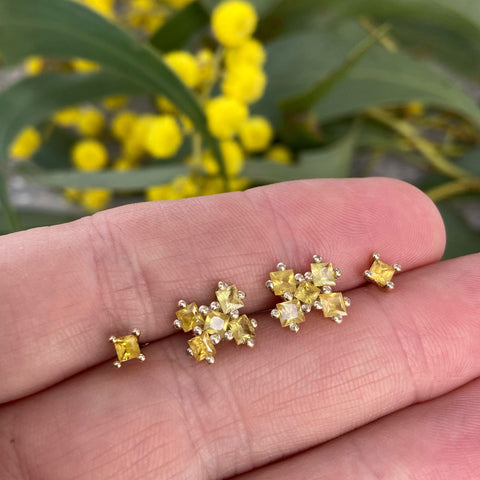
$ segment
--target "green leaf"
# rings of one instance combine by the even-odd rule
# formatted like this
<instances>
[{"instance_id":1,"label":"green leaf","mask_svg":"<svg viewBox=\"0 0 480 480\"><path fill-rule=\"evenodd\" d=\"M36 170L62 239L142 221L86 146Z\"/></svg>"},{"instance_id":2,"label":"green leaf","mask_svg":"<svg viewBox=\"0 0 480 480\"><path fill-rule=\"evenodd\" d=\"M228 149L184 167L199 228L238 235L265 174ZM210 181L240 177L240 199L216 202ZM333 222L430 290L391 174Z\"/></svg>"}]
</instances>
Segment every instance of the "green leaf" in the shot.
<instances>
[{"instance_id":1,"label":"green leaf","mask_svg":"<svg viewBox=\"0 0 480 480\"><path fill-rule=\"evenodd\" d=\"M46 128L47 132L47 137L44 141L40 149L34 156L32 159L33 163L39 167L46 169L52 169L69 168L71 165L71 156L70 154L74 144L78 140L78 136L69 130L56 128L49 124Z\"/></svg>"},{"instance_id":2,"label":"green leaf","mask_svg":"<svg viewBox=\"0 0 480 480\"><path fill-rule=\"evenodd\" d=\"M22 225L17 213L11 204L8 192L7 178L5 174L0 174L0 222L5 226L1 229L5 233L11 233L22 229Z\"/></svg>"},{"instance_id":3,"label":"green leaf","mask_svg":"<svg viewBox=\"0 0 480 480\"><path fill-rule=\"evenodd\" d=\"M306 91L295 97L286 100L281 103L284 110L291 111L299 111L306 110L310 108L319 101L341 81L352 69L389 30L389 26L382 26L377 29L355 47L349 54L346 60L337 68L330 72L325 78L321 78L318 83Z\"/></svg>"},{"instance_id":4,"label":"green leaf","mask_svg":"<svg viewBox=\"0 0 480 480\"><path fill-rule=\"evenodd\" d=\"M347 136L337 143L328 148L305 152L301 155L298 163L294 165L285 165L279 164L266 160L253 160L247 164L244 172L245 176L257 183L273 183L294 180L312 178L339 178L346 177L350 174L356 140L356 129L353 129Z\"/></svg>"},{"instance_id":5,"label":"green leaf","mask_svg":"<svg viewBox=\"0 0 480 480\"><path fill-rule=\"evenodd\" d=\"M258 13L259 16L262 17L266 15L270 12L275 8L277 4L279 4L281 0L248 0L254 7ZM211 11L220 3L225 0L199 0L207 9Z\"/></svg>"},{"instance_id":6,"label":"green leaf","mask_svg":"<svg viewBox=\"0 0 480 480\"><path fill-rule=\"evenodd\" d=\"M119 171L83 172L71 170L66 170L46 171L26 165L22 168L18 166L18 171L23 175L37 182L50 187L61 188L69 187L78 188L106 188L116 190L138 190L151 186L165 183L170 181L176 177L188 173L188 169L182 165L173 165L172 164L159 167L150 167L141 169L118 172Z\"/></svg>"},{"instance_id":7,"label":"green leaf","mask_svg":"<svg viewBox=\"0 0 480 480\"><path fill-rule=\"evenodd\" d=\"M465 255L476 253L480 252L480 232L473 229L466 221L461 212L461 202L454 200L449 200L444 202L439 203L438 207L445 223L447 234L447 244L444 259L454 258Z\"/></svg>"},{"instance_id":8,"label":"green leaf","mask_svg":"<svg viewBox=\"0 0 480 480\"><path fill-rule=\"evenodd\" d=\"M199 2L194 2L176 13L151 37L150 42L153 46L161 51L166 52L183 47L190 37L196 32L209 25L210 16Z\"/></svg>"},{"instance_id":9,"label":"green leaf","mask_svg":"<svg viewBox=\"0 0 480 480\"><path fill-rule=\"evenodd\" d=\"M219 160L222 159L218 143L208 131L205 115L200 105L192 93L171 69L166 66L158 52L151 46L142 44L129 34L93 11L75 2L62 0L0 0L0 49L4 58L9 62L16 62L29 55L40 55L63 58L82 57L99 63L127 81L152 94L164 94L189 117ZM225 166L220 161L223 172Z\"/></svg>"},{"instance_id":10,"label":"green leaf","mask_svg":"<svg viewBox=\"0 0 480 480\"><path fill-rule=\"evenodd\" d=\"M25 229L35 228L39 227L55 225L69 222L77 219L78 217L70 214L51 212L45 212L31 209L27 210L22 209L17 212L21 223ZM6 234L11 232L8 224L0 215L0 234Z\"/></svg>"},{"instance_id":11,"label":"green leaf","mask_svg":"<svg viewBox=\"0 0 480 480\"><path fill-rule=\"evenodd\" d=\"M474 100L444 75L435 71L420 61L416 61L404 54L395 54L380 50L373 51L351 70L349 74L328 94L314 108L318 121L327 122L349 116L353 116L372 106L383 106L392 107L402 105L412 100L420 101L430 106L458 113L468 118L480 127L480 111Z\"/></svg>"}]
</instances>

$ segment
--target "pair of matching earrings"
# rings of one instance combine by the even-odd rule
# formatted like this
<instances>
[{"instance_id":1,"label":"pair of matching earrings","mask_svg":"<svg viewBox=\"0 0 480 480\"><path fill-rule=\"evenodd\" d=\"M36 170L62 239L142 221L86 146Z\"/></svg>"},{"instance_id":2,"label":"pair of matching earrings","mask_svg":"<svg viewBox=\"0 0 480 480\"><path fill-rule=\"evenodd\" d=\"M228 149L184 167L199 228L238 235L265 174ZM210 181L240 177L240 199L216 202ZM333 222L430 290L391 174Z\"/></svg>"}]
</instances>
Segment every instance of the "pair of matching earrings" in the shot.
<instances>
[{"instance_id":1,"label":"pair of matching earrings","mask_svg":"<svg viewBox=\"0 0 480 480\"><path fill-rule=\"evenodd\" d=\"M204 360L212 365L215 361L216 347L222 340L233 341L238 345L255 346L257 321L238 311L244 307L245 292L239 290L235 285L219 282L215 294L217 299L208 306L203 305L199 307L195 302L189 303L180 299L173 326L177 329L193 333L193 337L188 342L187 353L198 361ZM347 314L347 309L351 304L351 300L341 292L334 292L333 288L343 272L338 268L334 268L332 263L323 262L320 256L314 255L310 270L303 274L287 268L285 264L279 263L276 271L270 273L270 279L266 283L267 288L282 299L271 312L271 316L279 320L282 327L288 327L295 333L299 331L299 325L305 321L305 315L313 309L321 311L324 317L339 324ZM145 356L141 352L138 340L141 332L135 328L131 334L124 337L110 337L110 341L114 344L117 355L114 365L120 369L123 362L136 358L144 362ZM381 261L379 253L374 253L371 267L364 272L364 278L385 290L393 290L394 286L392 279L395 273L401 271L400 265L396 264L392 266Z\"/></svg>"}]
</instances>

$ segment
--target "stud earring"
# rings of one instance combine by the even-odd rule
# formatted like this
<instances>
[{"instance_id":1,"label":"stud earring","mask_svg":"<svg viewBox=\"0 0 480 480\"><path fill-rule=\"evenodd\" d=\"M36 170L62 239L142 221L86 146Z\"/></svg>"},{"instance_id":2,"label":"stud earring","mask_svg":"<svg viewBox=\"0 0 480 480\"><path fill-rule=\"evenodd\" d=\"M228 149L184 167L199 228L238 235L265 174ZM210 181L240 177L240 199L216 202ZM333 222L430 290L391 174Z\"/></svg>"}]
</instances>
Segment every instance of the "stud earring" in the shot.
<instances>
[{"instance_id":1,"label":"stud earring","mask_svg":"<svg viewBox=\"0 0 480 480\"><path fill-rule=\"evenodd\" d=\"M293 269L288 269L284 263L279 263L276 271L270 273L270 279L266 283L266 287L276 295L282 297L285 301L276 305L276 308L271 311L271 316L280 320L282 327L288 327L296 334L299 330L299 324L305 322L305 313L309 312L314 308L322 311L325 318L329 318L338 323L342 322L343 316L347 316L347 308L351 303L350 299L339 292L333 292L332 288L342 273L339 268L334 268L332 263L325 263L320 256L314 254L311 270L303 275L299 273L295 274Z\"/></svg>"},{"instance_id":2,"label":"stud earring","mask_svg":"<svg viewBox=\"0 0 480 480\"><path fill-rule=\"evenodd\" d=\"M179 309L176 313L176 319L173 323L174 327L185 332L192 332L194 336L188 342L187 354L199 361L203 360L212 365L215 361L216 347L222 340L235 341L237 345L246 345L252 348L255 344L256 329L257 325L256 320L245 315L240 315L239 310L244 307L243 299L247 296L234 285L229 285L224 282L219 282L215 293L217 299L208 306L203 305L199 307L194 302L188 303L182 299L178 303Z\"/></svg>"},{"instance_id":3,"label":"stud earring","mask_svg":"<svg viewBox=\"0 0 480 480\"><path fill-rule=\"evenodd\" d=\"M136 328L131 332L133 333L128 335L121 337L110 336L109 340L115 347L116 352L117 356L117 361L114 362L114 366L121 369L122 363L136 358L141 361L145 361L145 355L141 353L140 346L138 340L140 334L140 330Z\"/></svg>"},{"instance_id":4,"label":"stud earring","mask_svg":"<svg viewBox=\"0 0 480 480\"><path fill-rule=\"evenodd\" d=\"M375 284L379 287L385 290L393 290L395 286L394 282L391 281L395 273L400 272L402 267L398 264L395 264L392 266L380 260L380 256L378 253L374 253L372 257L373 257L373 262L370 268L364 272L364 275L367 280Z\"/></svg>"}]
</instances>

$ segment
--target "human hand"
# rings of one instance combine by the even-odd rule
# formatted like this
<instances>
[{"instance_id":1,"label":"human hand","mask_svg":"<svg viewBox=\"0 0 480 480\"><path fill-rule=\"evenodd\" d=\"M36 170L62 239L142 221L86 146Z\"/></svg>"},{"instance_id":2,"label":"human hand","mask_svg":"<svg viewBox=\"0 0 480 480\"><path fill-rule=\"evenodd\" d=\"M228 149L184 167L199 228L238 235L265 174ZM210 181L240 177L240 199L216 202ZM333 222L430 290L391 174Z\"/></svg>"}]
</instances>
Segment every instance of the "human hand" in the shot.
<instances>
[{"instance_id":1,"label":"human hand","mask_svg":"<svg viewBox=\"0 0 480 480\"><path fill-rule=\"evenodd\" d=\"M0 317L2 335L0 361L0 479L194 479L241 478L245 480L288 479L398 479L477 478L480 465L480 383L476 379L480 373L480 255L439 263L445 241L443 224L435 207L421 192L406 184L387 179L297 181L214 197L122 207L66 225L24 232L0 238ZM173 330L172 323L179 298L208 304L219 280L235 284L247 293L244 311L258 319L257 344L251 349L221 343L214 366L196 362L184 354L189 336ZM342 268L343 275L336 286L353 300L342 325L325 320L320 312L311 312L296 336L265 312L278 300L263 285L279 260L301 272L315 252ZM384 260L402 264L403 272L395 277L396 289L387 295L362 279L373 251L380 251ZM135 327L140 328L147 362L130 361L118 370L112 366L114 351L108 336L126 334Z\"/></svg>"}]
</instances>

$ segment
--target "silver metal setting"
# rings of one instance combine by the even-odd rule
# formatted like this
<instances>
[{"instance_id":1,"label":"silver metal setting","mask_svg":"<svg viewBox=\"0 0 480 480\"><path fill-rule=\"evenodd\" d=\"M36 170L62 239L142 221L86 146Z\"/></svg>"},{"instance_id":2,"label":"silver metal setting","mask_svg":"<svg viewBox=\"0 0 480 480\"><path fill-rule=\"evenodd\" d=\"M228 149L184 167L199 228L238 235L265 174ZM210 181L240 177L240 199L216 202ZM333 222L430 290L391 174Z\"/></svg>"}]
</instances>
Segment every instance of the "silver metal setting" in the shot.
<instances>
[{"instance_id":1,"label":"silver metal setting","mask_svg":"<svg viewBox=\"0 0 480 480\"><path fill-rule=\"evenodd\" d=\"M280 317L280 311L277 309L273 309L271 312L271 316L274 318L279 319Z\"/></svg>"},{"instance_id":2,"label":"silver metal setting","mask_svg":"<svg viewBox=\"0 0 480 480\"><path fill-rule=\"evenodd\" d=\"M227 330L225 333L225 339L229 341L233 340L234 336L233 332L231 330Z\"/></svg>"},{"instance_id":3,"label":"silver metal setting","mask_svg":"<svg viewBox=\"0 0 480 480\"><path fill-rule=\"evenodd\" d=\"M246 345L251 348L253 348L255 344L255 340L251 338L250 338L246 340Z\"/></svg>"},{"instance_id":4,"label":"silver metal setting","mask_svg":"<svg viewBox=\"0 0 480 480\"><path fill-rule=\"evenodd\" d=\"M292 301L294 297L292 293L290 292L285 293L282 297L287 301Z\"/></svg>"},{"instance_id":5,"label":"silver metal setting","mask_svg":"<svg viewBox=\"0 0 480 480\"><path fill-rule=\"evenodd\" d=\"M186 354L189 356L193 357L193 352L191 348L187 348L186 350Z\"/></svg>"},{"instance_id":6,"label":"silver metal setting","mask_svg":"<svg viewBox=\"0 0 480 480\"><path fill-rule=\"evenodd\" d=\"M324 293L332 293L332 288L329 286L324 286L322 287L321 288L321 292Z\"/></svg>"},{"instance_id":7,"label":"silver metal setting","mask_svg":"<svg viewBox=\"0 0 480 480\"><path fill-rule=\"evenodd\" d=\"M218 289L222 290L226 290L224 289L228 288L228 284L224 283L226 282L220 281L218 283Z\"/></svg>"},{"instance_id":8,"label":"silver metal setting","mask_svg":"<svg viewBox=\"0 0 480 480\"><path fill-rule=\"evenodd\" d=\"M256 319L252 318L251 320L250 318L250 322L252 326L254 329L258 327L258 323Z\"/></svg>"},{"instance_id":9,"label":"silver metal setting","mask_svg":"<svg viewBox=\"0 0 480 480\"><path fill-rule=\"evenodd\" d=\"M173 323L173 325L175 329L180 329L178 330L182 329L181 323L179 319L176 319Z\"/></svg>"},{"instance_id":10,"label":"silver metal setting","mask_svg":"<svg viewBox=\"0 0 480 480\"><path fill-rule=\"evenodd\" d=\"M335 277L338 279L342 274L342 270L339 268L335 268L334 271Z\"/></svg>"},{"instance_id":11,"label":"silver metal setting","mask_svg":"<svg viewBox=\"0 0 480 480\"><path fill-rule=\"evenodd\" d=\"M318 300L314 302L313 307L317 310L322 310L323 307L321 301L318 301Z\"/></svg>"},{"instance_id":12,"label":"silver metal setting","mask_svg":"<svg viewBox=\"0 0 480 480\"><path fill-rule=\"evenodd\" d=\"M351 305L351 299L349 298L350 297L344 296L344 302L346 306L346 307L350 307Z\"/></svg>"},{"instance_id":13,"label":"silver metal setting","mask_svg":"<svg viewBox=\"0 0 480 480\"><path fill-rule=\"evenodd\" d=\"M209 364L214 364L215 362L215 358L212 356L207 356L205 359L205 361Z\"/></svg>"},{"instance_id":14,"label":"silver metal setting","mask_svg":"<svg viewBox=\"0 0 480 480\"><path fill-rule=\"evenodd\" d=\"M305 280L310 281L314 280L313 279L313 274L310 272L305 272L304 276Z\"/></svg>"},{"instance_id":15,"label":"silver metal setting","mask_svg":"<svg viewBox=\"0 0 480 480\"><path fill-rule=\"evenodd\" d=\"M238 319L240 315L238 310L232 310L234 311L230 312L230 317L233 319Z\"/></svg>"},{"instance_id":16,"label":"silver metal setting","mask_svg":"<svg viewBox=\"0 0 480 480\"><path fill-rule=\"evenodd\" d=\"M301 306L303 312L307 313L311 312L312 306L308 304L302 304L302 308Z\"/></svg>"},{"instance_id":17,"label":"silver metal setting","mask_svg":"<svg viewBox=\"0 0 480 480\"><path fill-rule=\"evenodd\" d=\"M238 295L241 300L242 298L242 300L246 298L246 293L243 291L238 291Z\"/></svg>"},{"instance_id":18,"label":"silver metal setting","mask_svg":"<svg viewBox=\"0 0 480 480\"><path fill-rule=\"evenodd\" d=\"M113 364L115 367L120 368L122 367L122 365L120 361L115 361Z\"/></svg>"},{"instance_id":19,"label":"silver metal setting","mask_svg":"<svg viewBox=\"0 0 480 480\"><path fill-rule=\"evenodd\" d=\"M117 338L118 337L112 336L109 337L109 343L110 341L113 345L116 342Z\"/></svg>"},{"instance_id":20,"label":"silver metal setting","mask_svg":"<svg viewBox=\"0 0 480 480\"><path fill-rule=\"evenodd\" d=\"M379 260L380 258L380 254L376 252L372 254L372 256L374 260Z\"/></svg>"},{"instance_id":21,"label":"silver metal setting","mask_svg":"<svg viewBox=\"0 0 480 480\"><path fill-rule=\"evenodd\" d=\"M303 274L297 273L294 278L297 282L301 283L305 282L305 278Z\"/></svg>"},{"instance_id":22,"label":"silver metal setting","mask_svg":"<svg viewBox=\"0 0 480 480\"><path fill-rule=\"evenodd\" d=\"M221 307L219 302L215 301L210 304L210 309L214 311L220 311Z\"/></svg>"},{"instance_id":23,"label":"silver metal setting","mask_svg":"<svg viewBox=\"0 0 480 480\"><path fill-rule=\"evenodd\" d=\"M273 291L274 284L273 283L271 280L267 280L269 281L266 281L265 285L269 290Z\"/></svg>"},{"instance_id":24,"label":"silver metal setting","mask_svg":"<svg viewBox=\"0 0 480 480\"><path fill-rule=\"evenodd\" d=\"M134 328L132 331L132 334L136 336L137 337L141 336L140 335L140 330L138 328Z\"/></svg>"},{"instance_id":25,"label":"silver metal setting","mask_svg":"<svg viewBox=\"0 0 480 480\"><path fill-rule=\"evenodd\" d=\"M373 275L373 272L369 270L367 270L364 272L364 276L368 279L371 279Z\"/></svg>"},{"instance_id":26,"label":"silver metal setting","mask_svg":"<svg viewBox=\"0 0 480 480\"><path fill-rule=\"evenodd\" d=\"M187 304L185 300L180 300L177 305L178 305L179 308L186 308Z\"/></svg>"},{"instance_id":27,"label":"silver metal setting","mask_svg":"<svg viewBox=\"0 0 480 480\"><path fill-rule=\"evenodd\" d=\"M286 266L284 263L278 263L277 266L277 270L280 271L285 271L287 267Z\"/></svg>"},{"instance_id":28,"label":"silver metal setting","mask_svg":"<svg viewBox=\"0 0 480 480\"><path fill-rule=\"evenodd\" d=\"M343 317L341 316L333 316L332 319L335 323L340 324L342 323L343 319Z\"/></svg>"},{"instance_id":29,"label":"silver metal setting","mask_svg":"<svg viewBox=\"0 0 480 480\"><path fill-rule=\"evenodd\" d=\"M322 263L323 260L321 256L317 255L313 255L313 259L314 263Z\"/></svg>"},{"instance_id":30,"label":"silver metal setting","mask_svg":"<svg viewBox=\"0 0 480 480\"><path fill-rule=\"evenodd\" d=\"M144 354L141 354L138 356L138 360L143 361L141 362L145 361L146 358Z\"/></svg>"},{"instance_id":31,"label":"silver metal setting","mask_svg":"<svg viewBox=\"0 0 480 480\"><path fill-rule=\"evenodd\" d=\"M210 310L208 306L202 305L199 308L199 312L204 315L208 314L208 313Z\"/></svg>"},{"instance_id":32,"label":"silver metal setting","mask_svg":"<svg viewBox=\"0 0 480 480\"><path fill-rule=\"evenodd\" d=\"M294 323L293 323L289 325L290 330L295 333L299 333L298 332L300 328L298 324Z\"/></svg>"},{"instance_id":33,"label":"silver metal setting","mask_svg":"<svg viewBox=\"0 0 480 480\"><path fill-rule=\"evenodd\" d=\"M198 336L202 335L203 331L203 329L199 326L195 326L193 329L193 334L196 336Z\"/></svg>"},{"instance_id":34,"label":"silver metal setting","mask_svg":"<svg viewBox=\"0 0 480 480\"><path fill-rule=\"evenodd\" d=\"M387 282L385 286L387 290L393 290L395 286L394 282L390 281L388 282Z\"/></svg>"},{"instance_id":35,"label":"silver metal setting","mask_svg":"<svg viewBox=\"0 0 480 480\"><path fill-rule=\"evenodd\" d=\"M219 344L221 340L221 336L218 334L214 334L210 335L210 337L211 342L215 345L217 345Z\"/></svg>"},{"instance_id":36,"label":"silver metal setting","mask_svg":"<svg viewBox=\"0 0 480 480\"><path fill-rule=\"evenodd\" d=\"M397 264L394 264L393 268L394 268L396 272L401 272L402 268L401 265Z\"/></svg>"}]
</instances>

